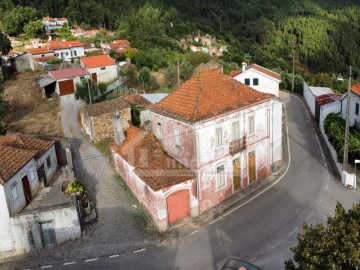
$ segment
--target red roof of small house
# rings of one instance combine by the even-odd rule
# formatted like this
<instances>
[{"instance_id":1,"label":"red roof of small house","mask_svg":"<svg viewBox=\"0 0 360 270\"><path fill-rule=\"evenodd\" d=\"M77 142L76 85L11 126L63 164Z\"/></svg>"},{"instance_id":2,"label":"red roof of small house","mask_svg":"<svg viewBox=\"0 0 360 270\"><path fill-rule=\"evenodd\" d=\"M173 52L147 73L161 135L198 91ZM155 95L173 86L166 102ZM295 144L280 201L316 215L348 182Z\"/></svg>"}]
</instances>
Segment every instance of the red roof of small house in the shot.
<instances>
[{"instance_id":1,"label":"red roof of small house","mask_svg":"<svg viewBox=\"0 0 360 270\"><path fill-rule=\"evenodd\" d=\"M126 96L125 95L125 100L130 103L139 106L141 108L143 108L151 104L153 104L152 103L143 97L139 94L134 94Z\"/></svg>"},{"instance_id":2,"label":"red roof of small house","mask_svg":"<svg viewBox=\"0 0 360 270\"><path fill-rule=\"evenodd\" d=\"M84 47L84 44L78 41L49 41L48 44L50 48L51 49L55 50L71 48L72 47Z\"/></svg>"},{"instance_id":3,"label":"red roof of small house","mask_svg":"<svg viewBox=\"0 0 360 270\"><path fill-rule=\"evenodd\" d=\"M51 76L52 76L54 80L58 80L66 78L71 78L80 76L84 76L89 74L87 71L80 67L75 67L77 68L70 68L58 70L52 71L49 72Z\"/></svg>"},{"instance_id":4,"label":"red roof of small house","mask_svg":"<svg viewBox=\"0 0 360 270\"><path fill-rule=\"evenodd\" d=\"M40 63L49 61L50 60L55 60L60 59L54 56L46 56L44 57L33 58L33 60Z\"/></svg>"},{"instance_id":5,"label":"red roof of small house","mask_svg":"<svg viewBox=\"0 0 360 270\"><path fill-rule=\"evenodd\" d=\"M320 106L323 106L330 103L341 100L342 96L341 94L324 94L317 97L316 98L317 101Z\"/></svg>"},{"instance_id":6,"label":"red roof of small house","mask_svg":"<svg viewBox=\"0 0 360 270\"><path fill-rule=\"evenodd\" d=\"M68 19L66 18L57 18L57 21L68 21Z\"/></svg>"},{"instance_id":7,"label":"red roof of small house","mask_svg":"<svg viewBox=\"0 0 360 270\"><path fill-rule=\"evenodd\" d=\"M192 123L204 120L243 107L273 98L274 96L270 94L259 92L235 80L215 69L200 72L195 75L189 80L182 85L175 91L156 104L148 106L149 109L159 114L184 121Z\"/></svg>"},{"instance_id":8,"label":"red roof of small house","mask_svg":"<svg viewBox=\"0 0 360 270\"><path fill-rule=\"evenodd\" d=\"M354 84L351 88L351 91L359 96L360 96L360 83L356 83L358 84Z\"/></svg>"},{"instance_id":9,"label":"red roof of small house","mask_svg":"<svg viewBox=\"0 0 360 270\"><path fill-rule=\"evenodd\" d=\"M94 68L99 67L116 65L114 61L107 55L97 55L99 56L94 56L84 57L80 59L83 64L88 68Z\"/></svg>"},{"instance_id":10,"label":"red roof of small house","mask_svg":"<svg viewBox=\"0 0 360 270\"><path fill-rule=\"evenodd\" d=\"M253 69L254 69L264 74L274 78L281 81L281 75L275 72L263 67L256 64L253 64L246 68L246 70ZM235 76L241 73L242 73L241 69L240 72L237 74Z\"/></svg>"},{"instance_id":11,"label":"red roof of small house","mask_svg":"<svg viewBox=\"0 0 360 270\"><path fill-rule=\"evenodd\" d=\"M33 55L41 54L54 53L54 51L46 46L38 48L32 48L26 50Z\"/></svg>"},{"instance_id":12,"label":"red roof of small house","mask_svg":"<svg viewBox=\"0 0 360 270\"><path fill-rule=\"evenodd\" d=\"M131 166L135 167L135 172L152 190L156 191L196 178L195 174L189 169L184 166L180 163L173 159L165 153L159 141L152 133L148 133L133 126L130 126L126 131L126 141L120 146L113 144L112 147L113 151L117 153L128 162Z\"/></svg>"},{"instance_id":13,"label":"red roof of small house","mask_svg":"<svg viewBox=\"0 0 360 270\"><path fill-rule=\"evenodd\" d=\"M234 77L238 74L241 73L241 70L236 69L238 70L231 70L229 74L230 77Z\"/></svg>"},{"instance_id":14,"label":"red roof of small house","mask_svg":"<svg viewBox=\"0 0 360 270\"><path fill-rule=\"evenodd\" d=\"M92 104L84 106L83 110L90 116L97 116L102 115L108 113L114 112L117 110L129 109L130 107L129 103L123 98L121 97L119 98L114 99L107 101L105 101L100 103Z\"/></svg>"}]
</instances>

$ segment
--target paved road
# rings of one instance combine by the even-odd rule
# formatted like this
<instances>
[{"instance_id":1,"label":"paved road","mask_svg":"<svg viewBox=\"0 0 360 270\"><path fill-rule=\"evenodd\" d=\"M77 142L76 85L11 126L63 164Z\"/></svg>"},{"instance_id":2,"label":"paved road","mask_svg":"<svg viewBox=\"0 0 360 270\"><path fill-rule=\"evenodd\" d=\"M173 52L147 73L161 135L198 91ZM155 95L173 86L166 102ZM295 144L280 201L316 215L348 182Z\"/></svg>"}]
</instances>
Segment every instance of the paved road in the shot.
<instances>
[{"instance_id":1,"label":"paved road","mask_svg":"<svg viewBox=\"0 0 360 270\"><path fill-rule=\"evenodd\" d=\"M296 236L305 220L308 223L324 222L328 213L332 214L338 199L347 209L355 202L359 201L360 195L359 191L348 191L341 186L332 172L329 159L323 153L312 126L312 121L300 99L283 93L281 97L286 105L288 114L289 124L288 123L291 162L287 172L283 178L268 190L256 198L238 208L233 209L231 213L212 223L200 229L193 234L168 245L151 248L140 252L110 257L94 258L88 261L69 262L70 264L53 266L53 269L193 269L218 269L221 264L227 256L235 256L248 260L264 269L283 269L283 261L291 257L290 247L296 245Z\"/></svg>"}]
</instances>

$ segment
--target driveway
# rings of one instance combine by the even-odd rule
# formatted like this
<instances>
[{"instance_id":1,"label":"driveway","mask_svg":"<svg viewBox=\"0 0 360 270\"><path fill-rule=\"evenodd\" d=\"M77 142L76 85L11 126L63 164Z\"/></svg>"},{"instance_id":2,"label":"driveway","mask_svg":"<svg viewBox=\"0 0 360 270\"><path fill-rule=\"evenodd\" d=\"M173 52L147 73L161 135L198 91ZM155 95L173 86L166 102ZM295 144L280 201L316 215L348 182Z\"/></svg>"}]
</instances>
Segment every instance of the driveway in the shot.
<instances>
[{"instance_id":1,"label":"driveway","mask_svg":"<svg viewBox=\"0 0 360 270\"><path fill-rule=\"evenodd\" d=\"M77 178L84 183L90 198L96 202L96 206L98 217L98 222L85 226L84 231L85 235L79 239L34 252L30 253L22 263L28 267L45 264L58 263L117 253L157 244L159 240L159 236L154 232L147 230L138 208L124 191L115 179L115 171L109 163L107 158L102 156L100 152L84 137L77 119L79 109L81 108L81 103L76 101L72 95L61 97L61 117L65 135L69 140L73 156L74 171Z\"/></svg>"}]
</instances>

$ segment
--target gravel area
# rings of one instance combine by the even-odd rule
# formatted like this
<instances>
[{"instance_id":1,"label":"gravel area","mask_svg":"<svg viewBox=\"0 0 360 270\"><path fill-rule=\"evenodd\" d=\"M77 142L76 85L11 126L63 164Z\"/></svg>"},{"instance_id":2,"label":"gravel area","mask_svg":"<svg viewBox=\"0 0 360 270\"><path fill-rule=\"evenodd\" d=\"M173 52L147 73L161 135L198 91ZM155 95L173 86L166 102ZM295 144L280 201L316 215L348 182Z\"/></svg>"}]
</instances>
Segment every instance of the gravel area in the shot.
<instances>
[{"instance_id":1,"label":"gravel area","mask_svg":"<svg viewBox=\"0 0 360 270\"><path fill-rule=\"evenodd\" d=\"M93 224L85 226L84 231L85 235L79 239L39 250L30 252L21 262L17 267L29 267L41 265L61 263L114 254L124 252L158 244L160 241L160 236L154 231L148 229L139 208L130 197L121 187L115 179L115 172L107 158L102 156L100 152L84 137L77 119L78 112L81 106L81 102L75 101L73 96L65 96L61 98L61 117L65 136L69 138L73 155L74 171L77 178L84 183L89 195L90 199L95 202L98 216L98 221Z\"/></svg>"}]
</instances>

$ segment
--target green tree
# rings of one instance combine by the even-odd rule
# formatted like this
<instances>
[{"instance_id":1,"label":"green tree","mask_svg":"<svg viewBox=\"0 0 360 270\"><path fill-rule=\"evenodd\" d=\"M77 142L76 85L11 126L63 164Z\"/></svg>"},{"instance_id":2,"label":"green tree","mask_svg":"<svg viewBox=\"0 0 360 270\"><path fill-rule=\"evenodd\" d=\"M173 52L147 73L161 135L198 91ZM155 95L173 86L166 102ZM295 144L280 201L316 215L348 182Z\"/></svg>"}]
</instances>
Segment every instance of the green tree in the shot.
<instances>
[{"instance_id":1,"label":"green tree","mask_svg":"<svg viewBox=\"0 0 360 270\"><path fill-rule=\"evenodd\" d=\"M170 66L166 68L164 72L164 75L167 82L168 86L170 86L175 78L176 78L177 74L177 72L175 66Z\"/></svg>"},{"instance_id":2,"label":"green tree","mask_svg":"<svg viewBox=\"0 0 360 270\"><path fill-rule=\"evenodd\" d=\"M189 61L183 61L180 66L180 77L185 81L191 78L193 71L194 68L193 67Z\"/></svg>"},{"instance_id":3,"label":"green tree","mask_svg":"<svg viewBox=\"0 0 360 270\"><path fill-rule=\"evenodd\" d=\"M8 108L8 104L0 95L0 121L5 117L6 112ZM6 131L4 127L2 126L1 121L0 123L0 136L7 134L6 133ZM1 69L0 71L1 73Z\"/></svg>"},{"instance_id":4,"label":"green tree","mask_svg":"<svg viewBox=\"0 0 360 270\"><path fill-rule=\"evenodd\" d=\"M196 67L202 63L206 63L210 61L211 57L209 54L202 52L192 52L186 55L186 60L192 65L195 67Z\"/></svg>"},{"instance_id":5,"label":"green tree","mask_svg":"<svg viewBox=\"0 0 360 270\"><path fill-rule=\"evenodd\" d=\"M8 40L4 34L0 32L0 50L3 55L7 55L12 48L11 46L11 42Z\"/></svg>"},{"instance_id":6,"label":"green tree","mask_svg":"<svg viewBox=\"0 0 360 270\"><path fill-rule=\"evenodd\" d=\"M10 35L16 35L16 36L22 33L25 25L32 20L36 19L37 17L37 13L36 9L29 7L16 6L10 11L5 13L5 15L3 19L4 27L5 32Z\"/></svg>"},{"instance_id":7,"label":"green tree","mask_svg":"<svg viewBox=\"0 0 360 270\"><path fill-rule=\"evenodd\" d=\"M98 87L95 81L90 79L85 79L78 83L76 85L75 99L80 99L86 102L86 104L90 104L90 96L92 101L99 93Z\"/></svg>"},{"instance_id":8,"label":"green tree","mask_svg":"<svg viewBox=\"0 0 360 270\"><path fill-rule=\"evenodd\" d=\"M360 265L360 203L353 205L352 209L347 211L340 203L337 203L334 217L327 216L327 227L320 223L313 226L303 225L304 233L298 235L298 245L291 249L294 254L294 259L285 262L285 270L308 269L308 270L327 269L341 269L356 270Z\"/></svg>"},{"instance_id":9,"label":"green tree","mask_svg":"<svg viewBox=\"0 0 360 270\"><path fill-rule=\"evenodd\" d=\"M137 77L137 73L138 71L136 66L134 65L130 64L120 69L120 76L124 79L125 85L128 87L135 87L137 86L139 82Z\"/></svg>"},{"instance_id":10,"label":"green tree","mask_svg":"<svg viewBox=\"0 0 360 270\"><path fill-rule=\"evenodd\" d=\"M29 37L44 37L46 33L45 27L41 20L37 20L35 21L31 21L24 26L24 30L25 34Z\"/></svg>"}]
</instances>

